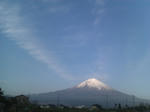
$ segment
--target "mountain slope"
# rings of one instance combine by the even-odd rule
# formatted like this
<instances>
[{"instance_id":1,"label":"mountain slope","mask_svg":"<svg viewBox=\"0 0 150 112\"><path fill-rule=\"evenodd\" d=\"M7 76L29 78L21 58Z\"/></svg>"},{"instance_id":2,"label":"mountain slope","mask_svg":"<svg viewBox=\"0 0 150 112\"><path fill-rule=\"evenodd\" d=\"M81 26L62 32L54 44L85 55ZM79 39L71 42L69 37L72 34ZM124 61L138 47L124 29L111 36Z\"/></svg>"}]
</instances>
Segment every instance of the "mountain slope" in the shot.
<instances>
[{"instance_id":1,"label":"mountain slope","mask_svg":"<svg viewBox=\"0 0 150 112\"><path fill-rule=\"evenodd\" d=\"M102 82L96 79L92 78L87 80L72 88L67 89L53 92L39 94L35 94L30 96L31 101L36 101L42 104L62 104L70 106L75 106L84 105L89 106L93 104L99 104L103 106L104 107L114 107L115 104L119 104L133 106L140 103L141 102L145 101L135 97L118 91L113 89Z\"/></svg>"}]
</instances>

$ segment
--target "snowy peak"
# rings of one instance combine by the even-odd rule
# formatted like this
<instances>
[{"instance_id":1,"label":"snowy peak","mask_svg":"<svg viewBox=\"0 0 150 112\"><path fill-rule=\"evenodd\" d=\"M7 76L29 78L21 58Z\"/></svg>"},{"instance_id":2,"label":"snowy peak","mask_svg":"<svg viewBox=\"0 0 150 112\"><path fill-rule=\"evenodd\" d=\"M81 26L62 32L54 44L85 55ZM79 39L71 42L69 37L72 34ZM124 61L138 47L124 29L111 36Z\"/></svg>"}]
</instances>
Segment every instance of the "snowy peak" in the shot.
<instances>
[{"instance_id":1,"label":"snowy peak","mask_svg":"<svg viewBox=\"0 0 150 112\"><path fill-rule=\"evenodd\" d=\"M106 85L102 82L94 78L90 78L92 79L89 79L83 82L76 86L78 88L82 88L86 87L91 88L95 88L99 90L104 89L108 89L106 90L112 89L110 87Z\"/></svg>"}]
</instances>

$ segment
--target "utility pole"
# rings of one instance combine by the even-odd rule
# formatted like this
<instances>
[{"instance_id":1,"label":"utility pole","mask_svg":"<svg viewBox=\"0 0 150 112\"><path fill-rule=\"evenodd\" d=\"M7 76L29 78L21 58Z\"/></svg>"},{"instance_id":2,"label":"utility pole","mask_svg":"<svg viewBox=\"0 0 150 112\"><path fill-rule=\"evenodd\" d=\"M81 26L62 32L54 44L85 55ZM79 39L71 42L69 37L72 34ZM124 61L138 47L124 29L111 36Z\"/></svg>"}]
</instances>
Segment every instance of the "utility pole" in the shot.
<instances>
[{"instance_id":1,"label":"utility pole","mask_svg":"<svg viewBox=\"0 0 150 112\"><path fill-rule=\"evenodd\" d=\"M104 104L107 109L108 107L108 94L104 95L106 94L101 94L99 95L103 96L105 102L104 103L106 104Z\"/></svg>"},{"instance_id":2,"label":"utility pole","mask_svg":"<svg viewBox=\"0 0 150 112\"><path fill-rule=\"evenodd\" d=\"M126 95L125 100L125 106L128 106L128 100Z\"/></svg>"},{"instance_id":3,"label":"utility pole","mask_svg":"<svg viewBox=\"0 0 150 112\"><path fill-rule=\"evenodd\" d=\"M135 98L134 94L132 98L133 100L133 108L135 105Z\"/></svg>"},{"instance_id":4,"label":"utility pole","mask_svg":"<svg viewBox=\"0 0 150 112\"><path fill-rule=\"evenodd\" d=\"M60 103L59 99L60 100L59 92L57 95L57 107L59 107Z\"/></svg>"},{"instance_id":5,"label":"utility pole","mask_svg":"<svg viewBox=\"0 0 150 112\"><path fill-rule=\"evenodd\" d=\"M106 106L108 109L108 102L109 104L108 99L108 95L104 95L106 99Z\"/></svg>"}]
</instances>

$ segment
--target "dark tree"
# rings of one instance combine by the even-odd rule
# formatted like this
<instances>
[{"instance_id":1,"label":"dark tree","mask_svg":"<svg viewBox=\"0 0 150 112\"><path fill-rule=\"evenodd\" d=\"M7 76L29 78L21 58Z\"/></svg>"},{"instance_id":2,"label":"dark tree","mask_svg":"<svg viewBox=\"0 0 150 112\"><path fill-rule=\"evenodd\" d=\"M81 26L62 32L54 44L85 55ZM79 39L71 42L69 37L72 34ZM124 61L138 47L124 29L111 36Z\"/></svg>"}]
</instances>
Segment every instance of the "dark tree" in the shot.
<instances>
[{"instance_id":1,"label":"dark tree","mask_svg":"<svg viewBox=\"0 0 150 112\"><path fill-rule=\"evenodd\" d=\"M0 97L4 95L4 94L1 88L0 89Z\"/></svg>"},{"instance_id":2,"label":"dark tree","mask_svg":"<svg viewBox=\"0 0 150 112\"><path fill-rule=\"evenodd\" d=\"M5 99L4 94L1 88L0 89L0 102L3 103L5 102Z\"/></svg>"},{"instance_id":3,"label":"dark tree","mask_svg":"<svg viewBox=\"0 0 150 112\"><path fill-rule=\"evenodd\" d=\"M118 109L121 109L122 108L120 103L118 106Z\"/></svg>"},{"instance_id":4,"label":"dark tree","mask_svg":"<svg viewBox=\"0 0 150 112\"><path fill-rule=\"evenodd\" d=\"M98 104L94 104L92 105L96 107L100 110L103 110L102 106Z\"/></svg>"}]
</instances>

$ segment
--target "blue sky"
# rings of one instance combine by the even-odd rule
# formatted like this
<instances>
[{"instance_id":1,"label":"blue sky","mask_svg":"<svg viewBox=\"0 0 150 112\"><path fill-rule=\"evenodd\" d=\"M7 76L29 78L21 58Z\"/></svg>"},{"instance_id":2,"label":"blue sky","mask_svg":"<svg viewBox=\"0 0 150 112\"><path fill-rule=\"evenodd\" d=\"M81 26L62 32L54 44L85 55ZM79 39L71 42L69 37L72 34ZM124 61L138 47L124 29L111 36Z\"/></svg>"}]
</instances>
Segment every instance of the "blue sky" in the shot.
<instances>
[{"instance_id":1,"label":"blue sky","mask_svg":"<svg viewBox=\"0 0 150 112\"><path fill-rule=\"evenodd\" d=\"M150 68L149 70L150 62L150 31L149 33L150 25L150 1L146 0L27 0L1 0L0 3L0 78L0 85L6 93L15 95L24 93L25 94L47 92L71 87L89 78L93 78L94 77L100 80L114 88L127 93L136 95L143 98L150 98Z\"/></svg>"}]
</instances>

